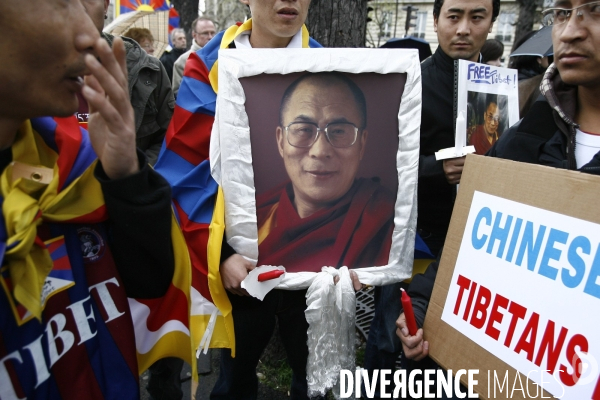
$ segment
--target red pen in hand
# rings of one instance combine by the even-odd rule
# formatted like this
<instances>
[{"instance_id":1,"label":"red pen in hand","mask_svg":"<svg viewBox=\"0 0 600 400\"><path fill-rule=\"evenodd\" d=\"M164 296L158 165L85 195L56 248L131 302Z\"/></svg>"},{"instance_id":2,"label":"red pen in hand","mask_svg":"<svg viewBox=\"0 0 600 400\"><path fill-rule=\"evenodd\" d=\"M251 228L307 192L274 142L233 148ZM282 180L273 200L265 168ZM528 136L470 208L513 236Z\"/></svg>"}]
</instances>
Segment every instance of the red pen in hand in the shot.
<instances>
[{"instance_id":1,"label":"red pen in hand","mask_svg":"<svg viewBox=\"0 0 600 400\"><path fill-rule=\"evenodd\" d=\"M402 293L401 297L401 301L403 308L407 327L410 335L413 336L416 334L418 329L414 315L411 299L404 289L401 288Z\"/></svg>"},{"instance_id":2,"label":"red pen in hand","mask_svg":"<svg viewBox=\"0 0 600 400\"><path fill-rule=\"evenodd\" d=\"M279 277L285 273L285 271L281 270L274 270L262 273L257 276L257 281L262 282L275 279Z\"/></svg>"}]
</instances>

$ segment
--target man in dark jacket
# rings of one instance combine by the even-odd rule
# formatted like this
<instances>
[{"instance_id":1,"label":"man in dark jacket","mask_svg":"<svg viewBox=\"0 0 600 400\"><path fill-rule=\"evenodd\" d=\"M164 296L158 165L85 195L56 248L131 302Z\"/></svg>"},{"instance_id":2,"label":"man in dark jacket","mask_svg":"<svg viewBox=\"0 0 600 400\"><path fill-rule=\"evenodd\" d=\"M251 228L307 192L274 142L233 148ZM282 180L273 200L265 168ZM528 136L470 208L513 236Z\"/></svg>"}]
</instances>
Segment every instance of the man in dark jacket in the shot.
<instances>
[{"instance_id":1,"label":"man in dark jacket","mask_svg":"<svg viewBox=\"0 0 600 400\"><path fill-rule=\"evenodd\" d=\"M541 90L544 98L535 103L525 118L505 132L487 154L496 157L596 174L600 174L600 104L597 99L600 94L600 32L595 19L600 17L587 0L572 0L561 4L563 8L544 10L544 20L545 24L554 26L552 33L555 61L547 70L542 81ZM432 291L438 264L433 262L424 275L414 277L409 290L418 321L424 318ZM410 358L421 359L428 354L428 345L423 340L422 329L414 336L408 335L403 313L397 321L397 333L402 341L405 354Z\"/></svg>"},{"instance_id":2,"label":"man in dark jacket","mask_svg":"<svg viewBox=\"0 0 600 400\"><path fill-rule=\"evenodd\" d=\"M161 62L154 57L148 55L133 39L123 38L125 44L128 75L128 87L135 117L136 141L137 147L144 151L151 166L156 162L165 134L173 113L175 103L167 73ZM81 0L88 14L91 18L100 33L103 29L105 17L108 9L109 0ZM111 46L115 36L102 32L102 36Z\"/></svg>"},{"instance_id":3,"label":"man in dark jacket","mask_svg":"<svg viewBox=\"0 0 600 400\"><path fill-rule=\"evenodd\" d=\"M596 53L600 47L600 33L593 18L600 18L600 13L589 6L585 0L573 0L560 5L564 7L577 8L577 11L558 12L554 9L544 10L544 23L553 26L552 35L556 61L546 71L540 89L544 97L535 103L526 117L506 132L508 136L500 141L489 151L488 155L519 161L600 174L600 104L598 100L600 93L600 56Z\"/></svg>"},{"instance_id":4,"label":"man in dark jacket","mask_svg":"<svg viewBox=\"0 0 600 400\"><path fill-rule=\"evenodd\" d=\"M454 61L458 59L478 61L480 57L480 50L492 29L494 22L500 11L500 0L477 1L473 0L435 0L433 13L434 19L434 29L437 33L439 46L435 53L421 64L422 84L422 110L420 136L419 178L418 189L418 209L417 230L434 255L439 253L443 245L448 228L456 194L456 185L460 180L464 158L436 161L434 153L441 149L454 146ZM377 310L386 310L375 314L367 344L366 365L367 370L393 368L393 363L400 352L400 343L393 334L397 317L401 311L399 296L400 284L383 287L376 292Z\"/></svg>"},{"instance_id":5,"label":"man in dark jacket","mask_svg":"<svg viewBox=\"0 0 600 400\"><path fill-rule=\"evenodd\" d=\"M417 225L420 234L435 256L443 245L450 220L456 194L456 185L460 180L465 157L436 162L434 152L444 148L453 147L455 143L454 92L454 61L460 59L478 61L480 57L480 50L492 29L494 22L500 11L500 2L496 0L488 0L484 2L448 0L436 0L434 4L434 28L437 33L439 46L434 55L423 62L421 67L422 77L422 108L420 144L418 204L419 213Z\"/></svg>"},{"instance_id":6,"label":"man in dark jacket","mask_svg":"<svg viewBox=\"0 0 600 400\"><path fill-rule=\"evenodd\" d=\"M176 60L186 52L186 38L184 30L180 28L177 28L172 31L170 36L172 44L172 48L169 52L165 52L160 58L160 62L163 64L171 83L173 80L173 71Z\"/></svg>"}]
</instances>

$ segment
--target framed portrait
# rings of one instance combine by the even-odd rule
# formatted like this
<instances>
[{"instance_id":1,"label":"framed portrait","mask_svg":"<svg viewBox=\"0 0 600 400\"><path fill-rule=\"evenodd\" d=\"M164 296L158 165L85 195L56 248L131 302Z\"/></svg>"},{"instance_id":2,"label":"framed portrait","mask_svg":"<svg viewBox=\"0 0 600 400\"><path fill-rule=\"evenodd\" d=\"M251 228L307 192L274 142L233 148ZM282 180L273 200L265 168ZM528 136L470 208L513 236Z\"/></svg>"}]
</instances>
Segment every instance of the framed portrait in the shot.
<instances>
[{"instance_id":1,"label":"framed portrait","mask_svg":"<svg viewBox=\"0 0 600 400\"><path fill-rule=\"evenodd\" d=\"M456 77L455 100L457 115L462 112L465 117L466 127L457 126L457 135L464 135L466 145L471 145L475 147L475 154L484 155L500 137L504 131L519 120L517 71L512 69L504 68L462 60L458 60L455 67Z\"/></svg>"},{"instance_id":2,"label":"framed portrait","mask_svg":"<svg viewBox=\"0 0 600 400\"><path fill-rule=\"evenodd\" d=\"M227 240L237 253L260 265L284 266L287 272L279 287L299 288L307 286L312 278L323 266L336 267L346 266L357 271L360 281L367 284L381 285L406 279L411 275L415 240L416 200L421 104L420 69L417 52L413 50L329 49L256 49L221 51L219 57L219 94L211 141L211 173L223 189Z\"/></svg>"}]
</instances>

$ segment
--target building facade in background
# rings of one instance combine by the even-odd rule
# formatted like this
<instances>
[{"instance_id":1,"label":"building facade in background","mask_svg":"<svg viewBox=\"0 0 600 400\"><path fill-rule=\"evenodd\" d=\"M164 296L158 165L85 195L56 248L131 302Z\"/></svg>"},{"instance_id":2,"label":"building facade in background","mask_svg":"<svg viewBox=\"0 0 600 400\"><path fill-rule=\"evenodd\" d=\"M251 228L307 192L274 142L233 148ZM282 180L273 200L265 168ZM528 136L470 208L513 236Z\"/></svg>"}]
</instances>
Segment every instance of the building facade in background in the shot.
<instances>
[{"instance_id":1,"label":"building facade in background","mask_svg":"<svg viewBox=\"0 0 600 400\"><path fill-rule=\"evenodd\" d=\"M408 35L423 39L429 42L434 53L438 46L437 36L433 27L433 8L434 0L371 0L368 5L374 9L368 14L371 20L367 25L367 32L366 47L379 47L391 38L401 38L405 36L405 26L407 18L406 6L412 6L418 8L412 11L412 16L417 18L411 19L411 23L416 26L409 28ZM502 65L507 66L514 40L515 26L519 13L518 3L514 0L503 0L501 4L501 11L488 38L495 38L503 42L505 49ZM540 27L538 23L534 30Z\"/></svg>"},{"instance_id":2,"label":"building facade in background","mask_svg":"<svg viewBox=\"0 0 600 400\"><path fill-rule=\"evenodd\" d=\"M249 8L238 0L201 0L199 4L199 14L213 19L216 24L218 30L222 30L227 28L237 22L243 22L250 17L250 13Z\"/></svg>"}]
</instances>

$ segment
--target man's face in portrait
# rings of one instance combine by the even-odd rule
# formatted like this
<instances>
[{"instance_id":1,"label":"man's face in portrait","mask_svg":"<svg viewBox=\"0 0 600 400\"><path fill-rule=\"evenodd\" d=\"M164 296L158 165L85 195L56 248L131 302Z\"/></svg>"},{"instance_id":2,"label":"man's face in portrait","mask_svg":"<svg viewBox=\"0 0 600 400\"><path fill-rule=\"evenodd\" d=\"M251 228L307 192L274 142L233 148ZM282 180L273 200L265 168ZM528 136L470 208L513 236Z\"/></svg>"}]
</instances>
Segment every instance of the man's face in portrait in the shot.
<instances>
[{"instance_id":1,"label":"man's face in portrait","mask_svg":"<svg viewBox=\"0 0 600 400\"><path fill-rule=\"evenodd\" d=\"M453 59L462 59L474 61L478 61L480 51L488 36L492 29L493 24L492 19L493 9L492 0L444 0L443 4L440 10L440 15L434 18L434 29L438 37L439 44L444 52Z\"/></svg>"},{"instance_id":2,"label":"man's face in portrait","mask_svg":"<svg viewBox=\"0 0 600 400\"><path fill-rule=\"evenodd\" d=\"M600 86L600 25L597 20L600 13L600 4L588 5L573 11L569 19L562 23L555 22L552 28L552 36L554 52L554 61L560 73L561 79L568 84L592 88ZM589 0L564 0L555 2L552 7L570 9L593 2ZM584 14L580 17L576 16L577 13Z\"/></svg>"},{"instance_id":3,"label":"man's face in portrait","mask_svg":"<svg viewBox=\"0 0 600 400\"><path fill-rule=\"evenodd\" d=\"M325 207L345 195L351 187L355 179L365 148L368 132L363 129L364 122L352 91L341 81L330 81L320 78L303 80L295 89L282 113L282 126L277 128L276 136L279 150L294 191L294 202L298 209L298 202L309 205L313 208ZM295 126L309 131L311 126L320 128L316 141L308 147L295 147L289 143L298 140L290 136ZM354 126L357 127L356 139L352 145L347 146L352 140L344 142L347 147L334 147L324 133L327 126L330 140L339 146L342 142L336 142L334 135L341 135L349 131L354 139ZM304 123L307 128L302 128L303 124L295 124L285 131L291 123Z\"/></svg>"},{"instance_id":4,"label":"man's face in portrait","mask_svg":"<svg viewBox=\"0 0 600 400\"><path fill-rule=\"evenodd\" d=\"M500 113L497 104L492 102L488 106L484 115L484 127L486 132L488 136L493 136L497 135L497 129L498 131Z\"/></svg>"},{"instance_id":5,"label":"man's face in portrait","mask_svg":"<svg viewBox=\"0 0 600 400\"><path fill-rule=\"evenodd\" d=\"M0 108L3 116L26 119L44 115L67 116L73 114L77 110L78 104L76 93L80 91L83 83L82 78L88 71L83 57L90 52L99 35L97 30L79 0L68 2L60 0L30 0L26 1L0 1L0 51L2 55L0 66Z\"/></svg>"}]
</instances>

